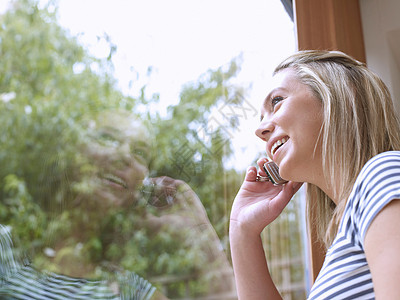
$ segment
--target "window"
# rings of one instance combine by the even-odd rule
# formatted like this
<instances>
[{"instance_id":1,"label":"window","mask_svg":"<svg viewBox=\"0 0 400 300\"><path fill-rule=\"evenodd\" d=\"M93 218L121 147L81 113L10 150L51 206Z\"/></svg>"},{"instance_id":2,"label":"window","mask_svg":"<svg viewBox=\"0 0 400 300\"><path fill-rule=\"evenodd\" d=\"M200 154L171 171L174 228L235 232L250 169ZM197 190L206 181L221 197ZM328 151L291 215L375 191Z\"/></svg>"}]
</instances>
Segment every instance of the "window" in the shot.
<instances>
[{"instance_id":1,"label":"window","mask_svg":"<svg viewBox=\"0 0 400 300\"><path fill-rule=\"evenodd\" d=\"M293 24L279 1L250 1L246 2L218 1L155 1L139 2L117 1L109 2L60 0L58 7L51 1L18 0L10 3L1 15L0 42L1 49L0 120L2 130L0 152L0 187L1 247L12 251L3 251L1 257L1 276L7 276L11 284L0 291L9 295L23 291L31 296L43 290L48 281L54 287L49 291L63 295L109 297L119 294L131 300L134 286L139 288L142 299L163 295L171 299L213 297L220 299L236 299L229 253L228 227L230 207L242 180L244 169L262 155L264 147L253 134L259 118L258 109L268 89L268 78L276 64L295 49ZM302 299L306 293L304 240L302 231L301 198L292 202L276 224L264 233L273 275L284 296Z\"/></svg>"}]
</instances>

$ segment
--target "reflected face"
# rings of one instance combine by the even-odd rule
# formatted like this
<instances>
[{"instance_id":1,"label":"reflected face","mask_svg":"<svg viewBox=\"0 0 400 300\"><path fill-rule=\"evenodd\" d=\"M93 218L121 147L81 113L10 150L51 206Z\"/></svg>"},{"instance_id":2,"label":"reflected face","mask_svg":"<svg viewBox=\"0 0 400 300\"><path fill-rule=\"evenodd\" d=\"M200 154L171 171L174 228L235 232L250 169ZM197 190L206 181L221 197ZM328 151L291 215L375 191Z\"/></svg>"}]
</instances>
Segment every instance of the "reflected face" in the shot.
<instances>
[{"instance_id":1,"label":"reflected face","mask_svg":"<svg viewBox=\"0 0 400 300\"><path fill-rule=\"evenodd\" d=\"M137 196L136 193L141 186L144 178L148 175L147 162L146 154L149 154L149 147L145 141L143 141L143 136L134 137L123 134L117 130L110 128L106 128L101 130L96 144L90 147L90 156L97 171L97 175L101 180L98 189L94 192L108 203L116 206L125 205L129 205L135 202Z\"/></svg>"},{"instance_id":2,"label":"reflected face","mask_svg":"<svg viewBox=\"0 0 400 300\"><path fill-rule=\"evenodd\" d=\"M286 69L281 71L273 77L273 88L266 98L261 109L261 122L256 132L257 136L266 142L266 149L268 156L276 162L280 169L281 176L285 179L300 182L308 182L316 184L320 175L322 177L322 169L321 140L319 136L323 121L323 107L321 101L315 97L310 88L299 81L292 69Z\"/></svg>"}]
</instances>

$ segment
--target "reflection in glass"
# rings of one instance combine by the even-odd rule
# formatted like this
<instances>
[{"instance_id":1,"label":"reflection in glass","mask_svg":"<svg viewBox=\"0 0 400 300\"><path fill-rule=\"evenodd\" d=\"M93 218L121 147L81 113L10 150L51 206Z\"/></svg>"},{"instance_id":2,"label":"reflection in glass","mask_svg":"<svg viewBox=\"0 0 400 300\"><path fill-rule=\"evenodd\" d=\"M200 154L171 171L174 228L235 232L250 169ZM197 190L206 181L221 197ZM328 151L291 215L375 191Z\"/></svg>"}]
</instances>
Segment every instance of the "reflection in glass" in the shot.
<instances>
[{"instance_id":1,"label":"reflection in glass","mask_svg":"<svg viewBox=\"0 0 400 300\"><path fill-rule=\"evenodd\" d=\"M55 165L69 165L67 174L57 174L54 168L40 170L55 178L65 178L57 184L57 195L62 201L62 209L57 208L54 203L49 210L35 206L35 214L43 216L42 229L37 223L35 230L42 230L47 233L43 240L39 239L41 245L33 250L31 236L20 237L21 252L28 248L33 251L25 258L33 261L23 275L35 282L36 290L44 289L39 280L32 279L42 277L35 270L45 270L53 272L48 278L52 279L60 274L67 276L62 282L72 284L72 278L91 279L107 279L108 283L103 285L110 289L116 284L116 293L120 293L121 283L134 272L160 285L160 290L165 293L179 296L179 286L183 280L184 285L189 284L200 293L210 293L233 292L233 281L232 272L227 258L222 250L220 241L208 218L202 203L190 187L182 181L163 176L150 178L147 165L152 152L149 143L150 137L143 124L132 116L121 112L103 112L95 120L91 120L85 138L75 147L80 156L73 162L57 160ZM15 289L14 284L25 286L23 281L10 281L9 289ZM94 281L84 285L81 289L98 288ZM56 187L47 185L41 188L42 191ZM74 295L80 295L77 288Z\"/></svg>"},{"instance_id":2,"label":"reflection in glass","mask_svg":"<svg viewBox=\"0 0 400 300\"><path fill-rule=\"evenodd\" d=\"M230 264L228 234L229 210L243 177L242 173L226 165L233 152L231 141L242 120L257 113L254 103L248 99L246 89L235 83L243 56L236 57L228 64L207 72L182 88L178 104L169 106L165 117L152 110L158 100L157 95L147 95L145 85L137 98L125 96L116 88L112 60L116 47L106 38L105 42L109 47L109 56L102 59L92 57L79 43L57 24L56 11L51 1L40 8L32 0L17 0L0 18L0 129L0 230L0 293L1 297L40 299L45 292L63 299L76 298L166 299L193 298L236 299L232 268ZM281 231L296 227L297 220L295 215ZM297 279L303 271L303 263L293 271ZM296 295L304 295L304 287L300 284ZM295 245L281 253L300 246L297 238ZM266 233L266 243L272 233ZM282 232L273 240L283 237ZM71 298L62 293L72 293Z\"/></svg>"}]
</instances>

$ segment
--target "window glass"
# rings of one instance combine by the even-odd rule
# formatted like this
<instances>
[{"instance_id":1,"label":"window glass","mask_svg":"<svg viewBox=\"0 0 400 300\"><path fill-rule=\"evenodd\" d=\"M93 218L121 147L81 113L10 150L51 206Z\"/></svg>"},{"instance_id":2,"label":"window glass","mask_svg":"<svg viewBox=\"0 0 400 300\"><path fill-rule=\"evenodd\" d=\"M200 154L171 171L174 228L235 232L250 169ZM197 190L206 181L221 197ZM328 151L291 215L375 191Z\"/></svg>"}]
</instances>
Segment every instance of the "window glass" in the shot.
<instances>
[{"instance_id":1,"label":"window glass","mask_svg":"<svg viewBox=\"0 0 400 300\"><path fill-rule=\"evenodd\" d=\"M295 49L293 24L280 1L122 1L84 1L70 0L48 1L19 0L2 2L0 37L0 128L0 251L0 294L6 297L38 299L51 295L66 299L237 299L230 259L228 229L230 208L243 178L245 169L265 153L265 146L253 134L259 120L258 109L268 90L269 78L275 65ZM275 224L262 233L273 277L285 298L304 299L306 292L306 253L304 240L303 201L299 193Z\"/></svg>"}]
</instances>

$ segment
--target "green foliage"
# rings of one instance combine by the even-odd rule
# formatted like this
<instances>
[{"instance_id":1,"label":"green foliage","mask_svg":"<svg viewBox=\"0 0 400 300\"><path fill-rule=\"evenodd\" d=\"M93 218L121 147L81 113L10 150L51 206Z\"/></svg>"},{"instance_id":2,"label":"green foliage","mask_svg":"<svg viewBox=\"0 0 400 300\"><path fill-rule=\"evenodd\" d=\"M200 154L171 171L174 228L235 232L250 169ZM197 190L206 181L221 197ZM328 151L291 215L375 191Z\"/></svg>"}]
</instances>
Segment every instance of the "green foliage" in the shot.
<instances>
[{"instance_id":1,"label":"green foliage","mask_svg":"<svg viewBox=\"0 0 400 300\"><path fill-rule=\"evenodd\" d=\"M10 174L4 178L4 197L2 202L0 202L1 220L6 223L12 228L12 232L16 237L18 243L22 244L23 248L28 249L34 249L43 246L44 231L43 226L46 221L46 217L40 208L32 199L28 192L24 181L19 178L14 174ZM24 237L24 239L18 239L18 237Z\"/></svg>"},{"instance_id":2,"label":"green foliage","mask_svg":"<svg viewBox=\"0 0 400 300\"><path fill-rule=\"evenodd\" d=\"M108 62L100 61L89 56L73 37L69 37L66 31L56 24L56 13L50 13L45 9L38 9L32 0L15 1L14 8L1 17L0 40L0 92L3 101L0 101L0 126L2 130L0 145L0 163L3 167L0 172L0 177L15 174L26 181L27 188L35 199L40 199L41 205L48 208L54 200L54 191L44 186L51 184L52 188L58 189L69 174L69 169L67 164L76 160L76 146L84 134L87 123L96 113L105 109L115 109L135 100L123 97L114 87L112 76L106 72L99 74L91 70L95 64L102 70L107 69ZM80 72L75 71L76 66L81 66Z\"/></svg>"},{"instance_id":3,"label":"green foliage","mask_svg":"<svg viewBox=\"0 0 400 300\"><path fill-rule=\"evenodd\" d=\"M0 125L2 132L0 139L0 222L10 226L17 247L31 256L37 267L77 276L99 277L127 270L149 279L161 276L187 276L192 294L200 294L207 291L207 280L198 277L207 267L201 240L196 242L193 232L165 227L155 229L142 225L155 211L142 198L133 209L98 205L97 181L92 179L98 168L91 165L85 152L91 132L92 123L102 112L120 110L135 114L136 106L158 102L157 94L146 100L145 87L136 99L122 95L115 87L111 59L117 47L105 36L110 46L110 56L103 60L90 56L77 40L57 24L57 10L39 9L33 0L14 1L14 7L0 17ZM229 209L242 177L234 170L224 168L224 160L232 153L230 138L238 124L239 116L224 114L222 108L232 105L242 105L244 92L232 82L239 71L240 58L236 58L229 65L209 71L198 80L183 87L179 104L169 108L167 118L148 111L139 115L144 124L151 124L155 153L137 143L132 153L141 164L147 163L151 177L167 175L188 182L199 196L213 225L226 248ZM185 294L185 284L179 281L168 286L169 293L178 297ZM53 247L54 255L46 254L46 247Z\"/></svg>"},{"instance_id":4,"label":"green foliage","mask_svg":"<svg viewBox=\"0 0 400 300\"><path fill-rule=\"evenodd\" d=\"M169 106L167 119L157 115L153 117L149 112L156 143L155 147L158 151L151 167L154 176L165 175L187 181L199 196L208 213L210 219L221 239L226 238L229 208L243 178L234 170L229 170L224 167L224 160L232 154L230 139L234 133L239 123L240 115L224 113L224 108L243 105L244 91L231 81L239 73L240 57L237 57L226 66L222 66L216 70L210 70L201 76L198 81L189 83L182 88L179 105Z\"/></svg>"}]
</instances>

